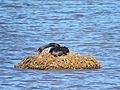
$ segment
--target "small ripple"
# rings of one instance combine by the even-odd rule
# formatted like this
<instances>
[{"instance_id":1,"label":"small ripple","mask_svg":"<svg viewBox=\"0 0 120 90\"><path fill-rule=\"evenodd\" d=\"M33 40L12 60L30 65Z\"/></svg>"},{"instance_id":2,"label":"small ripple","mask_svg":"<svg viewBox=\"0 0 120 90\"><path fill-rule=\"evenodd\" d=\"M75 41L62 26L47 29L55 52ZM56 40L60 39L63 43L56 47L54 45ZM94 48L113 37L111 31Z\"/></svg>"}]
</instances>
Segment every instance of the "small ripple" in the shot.
<instances>
[{"instance_id":1,"label":"small ripple","mask_svg":"<svg viewBox=\"0 0 120 90\"><path fill-rule=\"evenodd\" d=\"M19 24L17 25L22 24L29 24L27 23L22 23L24 22L20 23L16 22L12 23L2 22L0 22L0 24Z\"/></svg>"},{"instance_id":2,"label":"small ripple","mask_svg":"<svg viewBox=\"0 0 120 90\"><path fill-rule=\"evenodd\" d=\"M35 50L35 47L25 47L27 48L23 48L23 50L31 50L29 51L34 50Z\"/></svg>"}]
</instances>

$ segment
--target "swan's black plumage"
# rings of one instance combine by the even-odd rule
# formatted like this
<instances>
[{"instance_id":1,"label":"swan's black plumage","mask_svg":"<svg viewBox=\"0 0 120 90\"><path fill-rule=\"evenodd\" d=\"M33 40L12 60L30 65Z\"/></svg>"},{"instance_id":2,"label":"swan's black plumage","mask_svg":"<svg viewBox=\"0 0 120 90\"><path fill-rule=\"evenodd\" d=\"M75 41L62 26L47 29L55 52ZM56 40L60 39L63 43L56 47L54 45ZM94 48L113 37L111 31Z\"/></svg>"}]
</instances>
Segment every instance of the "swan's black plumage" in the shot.
<instances>
[{"instance_id":1,"label":"swan's black plumage","mask_svg":"<svg viewBox=\"0 0 120 90\"><path fill-rule=\"evenodd\" d=\"M43 46L38 49L39 54L40 53L45 49L51 47L52 47L49 52L50 53L54 56L57 57L58 56L67 55L65 54L69 53L69 49L68 48L64 46L60 46L59 44L55 43L50 43L48 44Z\"/></svg>"},{"instance_id":2,"label":"swan's black plumage","mask_svg":"<svg viewBox=\"0 0 120 90\"><path fill-rule=\"evenodd\" d=\"M54 47L50 49L49 53L50 53L55 56L58 56L67 55L68 52L69 54L69 49L68 48L64 46L65 47L54 48Z\"/></svg>"}]
</instances>

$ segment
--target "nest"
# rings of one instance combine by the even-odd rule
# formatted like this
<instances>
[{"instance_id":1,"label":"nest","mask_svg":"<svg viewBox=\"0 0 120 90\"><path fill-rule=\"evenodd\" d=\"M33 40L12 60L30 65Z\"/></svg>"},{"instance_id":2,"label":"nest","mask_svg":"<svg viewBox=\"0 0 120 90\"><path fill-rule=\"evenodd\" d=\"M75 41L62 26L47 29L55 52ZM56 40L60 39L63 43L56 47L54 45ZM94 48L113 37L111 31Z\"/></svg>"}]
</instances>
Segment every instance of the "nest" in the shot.
<instances>
[{"instance_id":1,"label":"nest","mask_svg":"<svg viewBox=\"0 0 120 90\"><path fill-rule=\"evenodd\" d=\"M73 70L80 69L84 70L82 69L99 69L101 65L100 64L96 59L95 57L91 56L80 56L82 55L70 53L64 56L55 57L49 53L48 52L44 52L44 55L39 55L41 56L36 55L32 56L27 56L23 58L21 62L14 66L17 68L33 69L46 70L63 70L68 69Z\"/></svg>"}]
</instances>

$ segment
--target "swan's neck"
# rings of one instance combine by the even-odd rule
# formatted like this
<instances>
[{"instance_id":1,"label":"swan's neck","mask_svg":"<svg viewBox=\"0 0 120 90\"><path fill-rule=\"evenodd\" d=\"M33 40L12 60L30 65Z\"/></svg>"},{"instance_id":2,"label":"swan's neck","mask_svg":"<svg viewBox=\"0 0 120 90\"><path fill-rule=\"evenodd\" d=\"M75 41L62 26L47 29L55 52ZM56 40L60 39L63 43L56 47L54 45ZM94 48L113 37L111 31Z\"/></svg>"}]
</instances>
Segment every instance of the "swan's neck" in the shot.
<instances>
[{"instance_id":1,"label":"swan's neck","mask_svg":"<svg viewBox=\"0 0 120 90\"><path fill-rule=\"evenodd\" d=\"M56 48L60 48L60 45L55 43L49 43L49 44L42 46L41 49L42 51L47 48L52 47Z\"/></svg>"}]
</instances>

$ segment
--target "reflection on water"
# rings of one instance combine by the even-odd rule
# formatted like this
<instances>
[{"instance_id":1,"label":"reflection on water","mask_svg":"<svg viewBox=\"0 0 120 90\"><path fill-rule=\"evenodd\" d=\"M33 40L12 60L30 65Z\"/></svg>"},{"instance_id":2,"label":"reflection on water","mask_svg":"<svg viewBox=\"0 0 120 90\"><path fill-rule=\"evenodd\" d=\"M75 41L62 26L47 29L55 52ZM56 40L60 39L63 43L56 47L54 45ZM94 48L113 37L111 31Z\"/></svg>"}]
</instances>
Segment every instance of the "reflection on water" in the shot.
<instances>
[{"instance_id":1,"label":"reflection on water","mask_svg":"<svg viewBox=\"0 0 120 90\"><path fill-rule=\"evenodd\" d=\"M90 90L99 90L103 89L116 90L120 90L120 68L119 60L120 56L120 28L119 24L120 14L120 0L101 0L93 1L88 0L82 1L76 0L72 1L68 0L43 0L45 1L39 0L30 0L26 2L25 0L0 0L0 52L1 50L0 57L0 89L3 90L24 90L22 89L30 90L34 90L59 89L63 90L64 89L75 90L79 89ZM56 42L66 46L70 48L71 52L80 53L78 54L96 56L101 63L102 64L102 68L98 70L66 70L58 71L54 70L48 71L30 70L13 68L13 66L19 62L21 58L27 55L33 55L36 51L39 46L49 42Z\"/></svg>"}]
</instances>

